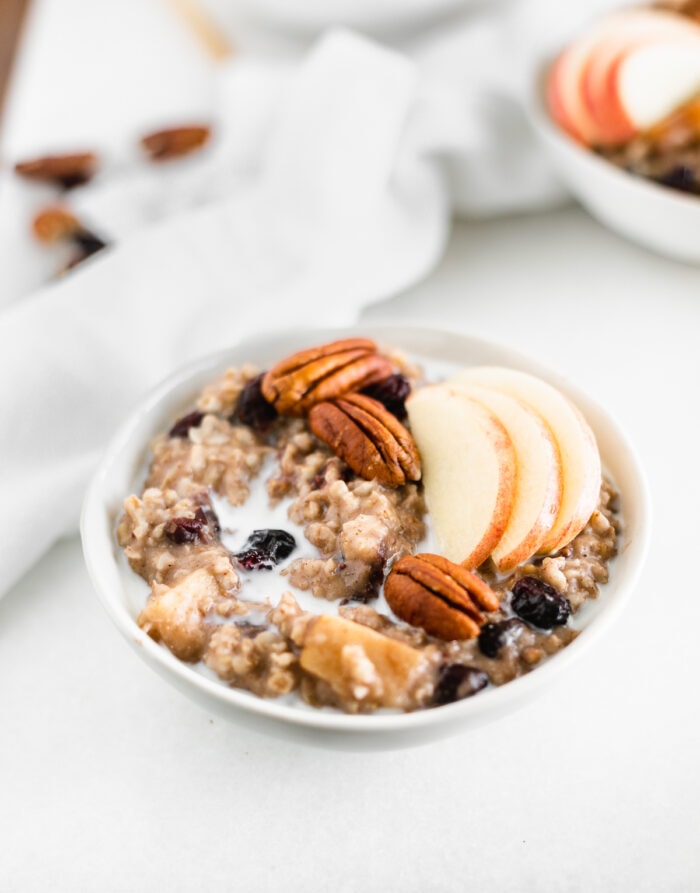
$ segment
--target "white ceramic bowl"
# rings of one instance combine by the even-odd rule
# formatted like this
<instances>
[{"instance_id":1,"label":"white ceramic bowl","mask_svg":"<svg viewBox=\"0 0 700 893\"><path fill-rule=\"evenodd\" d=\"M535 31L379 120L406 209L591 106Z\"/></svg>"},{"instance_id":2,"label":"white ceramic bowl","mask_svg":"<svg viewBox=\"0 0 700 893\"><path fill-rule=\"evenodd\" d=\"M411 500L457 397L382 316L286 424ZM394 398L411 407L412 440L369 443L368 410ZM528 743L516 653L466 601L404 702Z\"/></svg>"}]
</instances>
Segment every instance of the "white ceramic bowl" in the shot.
<instances>
[{"instance_id":1,"label":"white ceramic bowl","mask_svg":"<svg viewBox=\"0 0 700 893\"><path fill-rule=\"evenodd\" d=\"M579 390L562 381L561 377L509 349L464 335L423 329L367 326L358 329L305 331L252 340L191 365L166 380L139 406L110 443L89 488L84 505L81 529L86 562L97 593L114 623L139 656L167 680L206 708L239 723L324 745L352 749L372 749L407 746L477 726L522 707L553 682L605 632L633 592L644 562L650 530L650 507L645 480L634 450L611 418ZM134 622L147 593L146 584L129 569L115 538L115 526L126 495L139 491L149 439L185 410L203 385L229 365L250 361L263 368L294 350L353 334L373 337L380 343L397 346L420 361L460 365L498 364L524 369L551 381L573 398L585 414L597 435L604 465L620 488L624 525L623 547L614 564L611 582L605 586L599 599L585 606L577 616L583 631L570 645L529 674L498 688L490 688L473 697L450 705L409 714L384 713L357 716L264 700L205 677L149 638Z\"/></svg>"},{"instance_id":2,"label":"white ceramic bowl","mask_svg":"<svg viewBox=\"0 0 700 893\"><path fill-rule=\"evenodd\" d=\"M444 15L473 5L480 0L239 0L250 15L268 22L276 27L299 32L315 33L331 27L343 26L370 32L384 32L414 27L428 23Z\"/></svg>"},{"instance_id":3,"label":"white ceramic bowl","mask_svg":"<svg viewBox=\"0 0 700 893\"><path fill-rule=\"evenodd\" d=\"M557 126L549 116L544 102L541 81L537 82L530 103L531 118L541 142L562 182L587 210L604 225L644 247L674 259L696 264L700 262L700 197L685 194L622 170L579 144Z\"/></svg>"}]
</instances>

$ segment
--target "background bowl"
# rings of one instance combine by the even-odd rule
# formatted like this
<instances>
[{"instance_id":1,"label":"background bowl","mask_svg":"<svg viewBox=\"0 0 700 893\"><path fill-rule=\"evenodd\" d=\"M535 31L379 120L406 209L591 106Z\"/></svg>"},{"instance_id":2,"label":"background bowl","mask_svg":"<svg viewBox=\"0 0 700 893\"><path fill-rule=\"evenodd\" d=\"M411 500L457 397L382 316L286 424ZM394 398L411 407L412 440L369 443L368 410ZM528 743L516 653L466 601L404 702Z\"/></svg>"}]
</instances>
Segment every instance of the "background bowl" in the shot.
<instances>
[{"instance_id":1,"label":"background bowl","mask_svg":"<svg viewBox=\"0 0 700 893\"><path fill-rule=\"evenodd\" d=\"M542 81L538 80L530 102L531 119L540 140L562 182L587 210L604 225L644 247L674 259L696 264L700 262L700 197L688 195L626 172L579 144L557 126L549 116L543 97Z\"/></svg>"},{"instance_id":2,"label":"background bowl","mask_svg":"<svg viewBox=\"0 0 700 893\"><path fill-rule=\"evenodd\" d=\"M85 559L96 590L111 619L140 657L172 684L208 709L242 724L319 744L349 749L374 749L412 745L480 725L522 707L547 685L551 685L606 630L635 589L647 549L650 527L650 507L645 479L634 451L614 421L582 392L552 372L510 349L465 335L432 330L370 325L353 329L302 331L253 340L201 360L174 374L154 390L134 412L108 446L86 495L81 526ZM435 367L494 364L523 369L551 381L578 404L597 435L604 466L620 490L624 525L623 546L613 566L612 577L597 601L589 603L576 616L583 631L574 642L532 672L501 687L490 688L472 698L443 707L407 714L383 713L358 717L258 698L200 674L149 638L135 623L148 591L145 583L130 570L113 533L126 495L139 491L150 438L186 409L203 385L230 365L253 362L263 369L291 351L351 335L365 335L398 348Z\"/></svg>"},{"instance_id":3,"label":"background bowl","mask_svg":"<svg viewBox=\"0 0 700 893\"><path fill-rule=\"evenodd\" d=\"M369 33L401 30L427 24L447 14L471 7L480 0L239 0L250 15L286 30L310 33L315 33L331 27L348 27L362 30Z\"/></svg>"}]
</instances>

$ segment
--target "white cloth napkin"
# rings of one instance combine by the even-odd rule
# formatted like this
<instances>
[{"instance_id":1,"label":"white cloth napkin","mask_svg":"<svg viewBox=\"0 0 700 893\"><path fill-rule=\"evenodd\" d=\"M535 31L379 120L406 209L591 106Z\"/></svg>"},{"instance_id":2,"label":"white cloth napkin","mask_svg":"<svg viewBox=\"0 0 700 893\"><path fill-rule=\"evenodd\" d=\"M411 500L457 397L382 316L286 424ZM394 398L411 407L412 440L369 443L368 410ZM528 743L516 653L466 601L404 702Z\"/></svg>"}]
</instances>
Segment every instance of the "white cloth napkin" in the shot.
<instances>
[{"instance_id":1,"label":"white cloth napkin","mask_svg":"<svg viewBox=\"0 0 700 893\"><path fill-rule=\"evenodd\" d=\"M183 362L263 329L350 323L365 304L398 291L426 275L442 255L452 212L489 213L546 205L563 196L530 134L523 103L536 62L561 35L551 27L538 31L552 14L551 4L535 0L527 4L510 4L460 28L395 52L342 30L324 36L299 66L239 59L221 74L219 140L208 152L155 173L136 167L74 193L72 203L87 223L115 244L57 283L6 304L0 311L0 398L4 423L0 429L0 593L4 592L59 537L76 529L85 484L109 436L144 391ZM576 23L570 11L557 22Z\"/></svg>"}]
</instances>

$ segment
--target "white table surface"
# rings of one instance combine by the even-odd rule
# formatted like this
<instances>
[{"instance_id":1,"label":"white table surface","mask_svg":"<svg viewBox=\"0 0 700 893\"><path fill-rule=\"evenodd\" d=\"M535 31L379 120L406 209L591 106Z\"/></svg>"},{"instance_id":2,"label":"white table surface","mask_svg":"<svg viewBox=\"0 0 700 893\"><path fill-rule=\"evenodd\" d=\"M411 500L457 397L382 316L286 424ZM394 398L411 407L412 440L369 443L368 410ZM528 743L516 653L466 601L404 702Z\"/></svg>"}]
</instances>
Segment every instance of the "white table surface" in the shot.
<instances>
[{"instance_id":1,"label":"white table surface","mask_svg":"<svg viewBox=\"0 0 700 893\"><path fill-rule=\"evenodd\" d=\"M574 207L544 215L457 225L443 263L425 283L366 312L367 319L413 321L471 332L515 346L579 382L614 414L636 444L647 471L656 511L652 549L640 588L615 629L533 705L490 726L420 748L378 753L339 753L265 737L209 715L146 669L116 632L91 590L77 537L59 543L0 603L0 891L19 891L188 891L195 890L450 893L458 891L695 891L700 889L700 743L698 638L700 606L692 563L697 552L700 493L698 387L700 383L700 271L650 255L602 229ZM57 75L45 40L73 0L42 0L31 21L4 138L6 147L19 145L40 128L29 101L42 72Z\"/></svg>"}]
</instances>

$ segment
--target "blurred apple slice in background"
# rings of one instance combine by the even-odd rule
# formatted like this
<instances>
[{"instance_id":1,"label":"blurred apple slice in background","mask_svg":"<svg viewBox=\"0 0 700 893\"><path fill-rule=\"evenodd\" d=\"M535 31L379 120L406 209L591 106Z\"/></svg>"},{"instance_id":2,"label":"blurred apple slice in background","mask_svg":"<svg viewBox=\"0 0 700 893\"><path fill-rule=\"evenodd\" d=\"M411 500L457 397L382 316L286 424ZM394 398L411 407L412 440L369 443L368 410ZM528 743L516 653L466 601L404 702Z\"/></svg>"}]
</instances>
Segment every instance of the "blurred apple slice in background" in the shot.
<instances>
[{"instance_id":1,"label":"blurred apple slice in background","mask_svg":"<svg viewBox=\"0 0 700 893\"><path fill-rule=\"evenodd\" d=\"M700 28L696 28L698 36L694 39L679 38L651 43L644 42L622 54L612 67L609 78L607 115L618 129L633 134L650 128L691 99L700 91Z\"/></svg>"},{"instance_id":2,"label":"blurred apple slice in background","mask_svg":"<svg viewBox=\"0 0 700 893\"><path fill-rule=\"evenodd\" d=\"M516 458L516 481L514 502L508 523L502 537L490 555L499 571L507 573L537 553L554 523L560 508L562 491L562 471L560 453L551 431L539 414L522 401L504 393L454 378L450 383L460 392L486 406L504 425L513 444Z\"/></svg>"},{"instance_id":3,"label":"blurred apple slice in background","mask_svg":"<svg viewBox=\"0 0 700 893\"><path fill-rule=\"evenodd\" d=\"M497 390L521 400L539 414L552 433L560 453L562 473L562 491L560 508L554 523L540 546L540 552L551 553L563 547L583 529L598 504L601 484L601 462L595 436L580 411L556 388L538 377L511 368L482 366L464 369L447 382L447 386L459 387L466 384L474 384Z\"/></svg>"},{"instance_id":4,"label":"blurred apple slice in background","mask_svg":"<svg viewBox=\"0 0 700 893\"><path fill-rule=\"evenodd\" d=\"M490 556L506 529L514 502L516 474L516 460L513 445L503 424L483 405L444 385L432 385L416 391L406 403L410 427L421 456L426 499L440 553L470 569L477 567Z\"/></svg>"},{"instance_id":5,"label":"blurred apple slice in background","mask_svg":"<svg viewBox=\"0 0 700 893\"><path fill-rule=\"evenodd\" d=\"M620 63L631 52L663 40L681 41L698 39L700 32L699 26L680 14L658 10L632 10L625 16L617 17L608 29L608 34L600 40L589 56L582 79L583 100L598 130L600 145L615 145L632 138L638 131L637 125L625 115L621 115L615 92L615 82Z\"/></svg>"},{"instance_id":6,"label":"blurred apple slice in background","mask_svg":"<svg viewBox=\"0 0 700 893\"><path fill-rule=\"evenodd\" d=\"M552 65L546 83L546 102L551 116L559 126L580 142L591 145L597 143L599 138L598 128L585 100L582 83L591 53L596 49L599 41L599 28L593 28L561 52Z\"/></svg>"},{"instance_id":7,"label":"blurred apple slice in background","mask_svg":"<svg viewBox=\"0 0 700 893\"><path fill-rule=\"evenodd\" d=\"M616 145L649 128L670 114L700 90L700 24L674 11L655 9L630 9L610 14L593 24L559 54L551 67L546 83L546 101L550 114L556 123L576 139L590 146Z\"/></svg>"}]
</instances>

